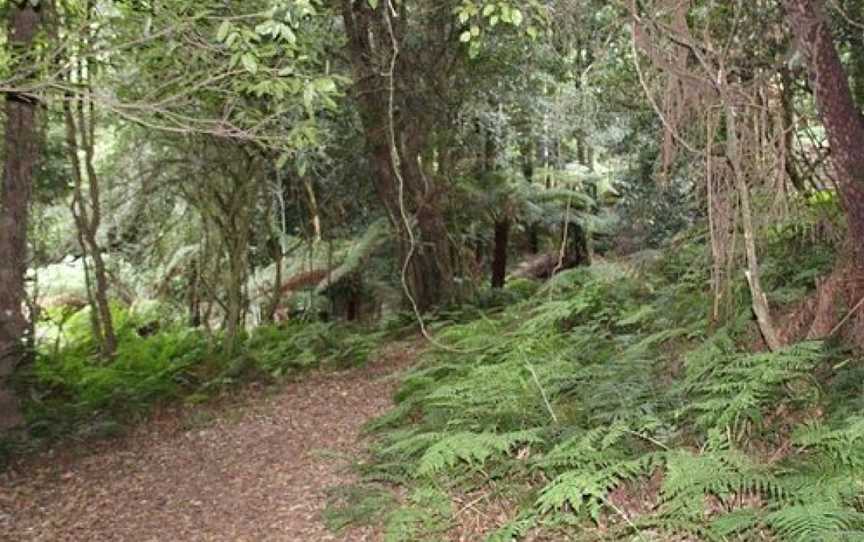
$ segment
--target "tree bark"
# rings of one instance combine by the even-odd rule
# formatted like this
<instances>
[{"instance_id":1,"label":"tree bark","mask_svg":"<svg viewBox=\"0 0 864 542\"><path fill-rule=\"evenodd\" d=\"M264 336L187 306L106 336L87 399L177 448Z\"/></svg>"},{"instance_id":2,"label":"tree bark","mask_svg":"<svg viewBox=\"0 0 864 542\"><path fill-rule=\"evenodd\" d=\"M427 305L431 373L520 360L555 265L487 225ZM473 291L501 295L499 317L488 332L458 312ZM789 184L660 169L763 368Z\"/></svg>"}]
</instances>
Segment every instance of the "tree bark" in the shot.
<instances>
[{"instance_id":1,"label":"tree bark","mask_svg":"<svg viewBox=\"0 0 864 542\"><path fill-rule=\"evenodd\" d=\"M786 17L799 39L799 46L809 68L818 110L827 135L848 225L848 249L851 260L858 271L864 271L864 145L864 125L850 88L848 78L840 59L824 13L823 2L816 0L785 0Z\"/></svg>"},{"instance_id":2,"label":"tree bark","mask_svg":"<svg viewBox=\"0 0 864 542\"><path fill-rule=\"evenodd\" d=\"M807 188L796 166L793 154L795 137L795 118L793 81L791 71L784 66L781 70L782 87L780 97L782 112L782 125L783 133L779 143L783 145L782 154L784 169L791 183L799 193L807 193Z\"/></svg>"},{"instance_id":3,"label":"tree bark","mask_svg":"<svg viewBox=\"0 0 864 542\"><path fill-rule=\"evenodd\" d=\"M271 255L274 261L274 273L273 290L267 304L264 316L264 321L269 324L275 323L275 316L281 302L282 298L283 268L285 254L280 239L272 240Z\"/></svg>"},{"instance_id":4,"label":"tree bark","mask_svg":"<svg viewBox=\"0 0 864 542\"><path fill-rule=\"evenodd\" d=\"M522 164L522 172L525 180L529 185L534 183L535 171L535 159L536 149L531 138L526 138L521 146ZM527 225L527 239L528 249L531 254L536 255L540 253L540 236L539 225L536 221Z\"/></svg>"},{"instance_id":5,"label":"tree bark","mask_svg":"<svg viewBox=\"0 0 864 542\"><path fill-rule=\"evenodd\" d=\"M426 131L431 120L421 101L406 98L404 89L412 87L410 68L404 60L405 55L398 56L391 81L389 71L394 52L392 38L403 44L407 14L404 9L397 19L384 12L387 2L382 2L373 10L366 2L343 0L341 6L355 82L355 95L360 111L377 194L399 236L400 251L403 261L407 260L405 277L410 295L421 312L453 300L457 297L454 279L455 264L442 208L442 189L424 170L420 158L426 147ZM391 138L391 129L395 132L395 150ZM413 244L409 229L415 227ZM390 85L395 93L391 104ZM392 27L393 36L387 24L387 16Z\"/></svg>"},{"instance_id":6,"label":"tree bark","mask_svg":"<svg viewBox=\"0 0 864 542\"><path fill-rule=\"evenodd\" d=\"M25 295L24 281L27 265L27 236L28 214L32 193L34 170L39 157L39 148L36 125L37 103L33 97L9 92L6 96L5 143L5 157L3 183L0 189L0 431L5 431L20 424L23 420L18 402L11 388L9 378L19 362L24 356L22 340L27 328L26 319L21 311ZM19 6L12 2L8 8L9 44L24 51L32 44L40 25L40 13L28 1Z\"/></svg>"}]
</instances>

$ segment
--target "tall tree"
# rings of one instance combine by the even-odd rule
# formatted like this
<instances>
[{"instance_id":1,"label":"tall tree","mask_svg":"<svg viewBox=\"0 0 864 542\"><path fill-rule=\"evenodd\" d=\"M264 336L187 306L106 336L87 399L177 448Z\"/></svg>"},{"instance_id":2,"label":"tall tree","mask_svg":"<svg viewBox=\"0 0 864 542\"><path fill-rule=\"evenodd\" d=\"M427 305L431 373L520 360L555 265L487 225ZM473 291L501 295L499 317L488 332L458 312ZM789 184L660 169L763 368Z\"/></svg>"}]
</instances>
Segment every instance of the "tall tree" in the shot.
<instances>
[{"instance_id":1,"label":"tall tree","mask_svg":"<svg viewBox=\"0 0 864 542\"><path fill-rule=\"evenodd\" d=\"M859 305L837 324L838 294L844 302L850 303L862 293L861 277L864 272L864 150L860 147L864 138L864 121L856 103L847 72L840 58L821 0L785 0L786 19L800 40L798 45L809 71L817 108L829 142L835 175L847 224L846 259L827 280L820 284L814 320L808 332L808 337L823 337L836 332L841 325L854 315L848 335L856 345L864 346L864 317L855 313Z\"/></svg>"},{"instance_id":2,"label":"tall tree","mask_svg":"<svg viewBox=\"0 0 864 542\"><path fill-rule=\"evenodd\" d=\"M455 28L451 24L449 10L432 7L426 17L419 15L429 3L408 8L407 3L342 1L342 14L348 37L348 45L355 81L355 94L361 114L369 155L375 174L376 191L400 237L403 258L407 258L406 281L418 308L423 311L455 297L454 276L455 264L444 216L443 188L426 169L432 160L423 161L422 156L429 157L429 132L441 120L434 105L447 90L447 77L459 52L453 50ZM408 18L425 18L420 24ZM407 51L409 40L414 45ZM412 223L416 219L416 234ZM420 94L424 88L429 94Z\"/></svg>"},{"instance_id":3,"label":"tall tree","mask_svg":"<svg viewBox=\"0 0 864 542\"><path fill-rule=\"evenodd\" d=\"M5 157L3 182L0 188L0 432L15 426L22 421L19 405L9 383L9 377L22 357L22 340L27 326L22 307L25 295L24 281L27 264L27 235L28 213L32 192L34 171L39 155L36 120L37 106L36 98L24 92L11 92L6 94ZM12 2L8 19L9 44L19 52L27 52L35 40L41 22L40 5L26 0Z\"/></svg>"},{"instance_id":4,"label":"tall tree","mask_svg":"<svg viewBox=\"0 0 864 542\"><path fill-rule=\"evenodd\" d=\"M857 107L849 84L848 77L834 43L821 0L785 0L786 17L799 39L799 47L810 70L813 89L821 119L826 129L848 225L848 248L853 264L859 271L864 270L864 147L864 123Z\"/></svg>"}]
</instances>

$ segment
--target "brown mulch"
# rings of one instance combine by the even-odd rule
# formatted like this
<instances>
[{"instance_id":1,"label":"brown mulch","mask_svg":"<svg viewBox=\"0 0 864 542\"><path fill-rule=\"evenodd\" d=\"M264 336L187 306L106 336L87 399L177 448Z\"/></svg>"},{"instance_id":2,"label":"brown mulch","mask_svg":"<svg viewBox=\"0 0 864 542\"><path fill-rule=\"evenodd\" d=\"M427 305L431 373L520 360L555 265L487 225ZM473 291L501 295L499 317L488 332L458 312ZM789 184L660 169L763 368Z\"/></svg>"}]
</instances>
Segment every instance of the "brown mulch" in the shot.
<instances>
[{"instance_id":1,"label":"brown mulch","mask_svg":"<svg viewBox=\"0 0 864 542\"><path fill-rule=\"evenodd\" d=\"M369 528L335 534L327 530L320 519L327 500L327 489L352 482L350 463L365 451L360 432L363 423L389 409L395 380L392 376L412 362L423 344L403 343L382 353L379 360L367 367L339 373L318 372L283 387L275 394L249 391L241 406L225 407L202 423L189 424L189 413L175 415L143 424L128 436L80 450L57 450L0 473L0 541L233 541L360 541L377 539L377 534Z\"/></svg>"}]
</instances>

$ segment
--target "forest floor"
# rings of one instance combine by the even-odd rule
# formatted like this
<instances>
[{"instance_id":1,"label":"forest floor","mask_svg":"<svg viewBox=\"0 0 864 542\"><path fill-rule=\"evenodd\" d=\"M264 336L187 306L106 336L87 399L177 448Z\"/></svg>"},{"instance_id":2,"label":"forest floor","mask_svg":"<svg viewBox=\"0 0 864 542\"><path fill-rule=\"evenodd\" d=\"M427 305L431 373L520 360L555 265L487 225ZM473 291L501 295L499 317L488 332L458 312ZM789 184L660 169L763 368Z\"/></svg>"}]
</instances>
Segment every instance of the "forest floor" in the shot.
<instances>
[{"instance_id":1,"label":"forest floor","mask_svg":"<svg viewBox=\"0 0 864 542\"><path fill-rule=\"evenodd\" d=\"M361 431L363 424L392 407L391 398L399 373L416 359L423 343L402 342L385 349L366 367L340 372L317 371L276 389L253 388L228 404L191 409L175 408L161 413L123 437L97 443L56 449L0 472L0 541L288 541L377 540L378 534L369 528L335 534L327 530L320 517L328 501L328 489L353 482L352 463L365 452Z\"/></svg>"}]
</instances>

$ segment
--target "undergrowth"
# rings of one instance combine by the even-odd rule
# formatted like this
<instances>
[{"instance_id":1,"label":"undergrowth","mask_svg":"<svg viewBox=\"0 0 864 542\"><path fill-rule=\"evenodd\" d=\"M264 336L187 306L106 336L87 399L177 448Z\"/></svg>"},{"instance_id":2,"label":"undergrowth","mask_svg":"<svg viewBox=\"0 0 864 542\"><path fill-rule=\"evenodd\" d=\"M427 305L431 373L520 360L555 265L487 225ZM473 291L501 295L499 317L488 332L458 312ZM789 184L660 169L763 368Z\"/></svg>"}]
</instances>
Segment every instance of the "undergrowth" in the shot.
<instances>
[{"instance_id":1,"label":"undergrowth","mask_svg":"<svg viewBox=\"0 0 864 542\"><path fill-rule=\"evenodd\" d=\"M222 353L221 337L179 325L173 325L153 331L149 315L141 316L115 306L114 313L119 347L110 361L101 360L90 330L89 316L86 309L65 320L63 328L40 343L33 363L18 372L15 383L24 402L27 425L24 431L0 443L0 462L13 455L29 451L61 438L106 437L121 433L125 427L150 411L155 404L173 402L200 403L243 383L252 381L277 382L316 367L345 368L364 364L381 341L382 334L374 330L342 324L312 321L299 321L257 328L244 337L238 352L230 358Z\"/></svg>"},{"instance_id":2,"label":"undergrowth","mask_svg":"<svg viewBox=\"0 0 864 542\"><path fill-rule=\"evenodd\" d=\"M710 324L704 245L691 241L654 264L638 269L619 263L562 272L527 300L514 303L492 317L483 316L439 329L438 338L451 348L432 351L401 385L394 409L367 427L377 437L372 459L360 468L366 484L402 487L408 496L399 505L383 500L377 513L389 540L440 540L461 520L453 505L467 492L500 493L506 486L511 494L510 520L488 520L487 541L517 540L529 535L552 540L733 540L820 541L864 539L864 419L860 415L863 364L838 346L808 341L774 353L754 351L752 319L748 309L722 327ZM335 504L331 512L346 515L351 503Z\"/></svg>"}]
</instances>

